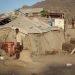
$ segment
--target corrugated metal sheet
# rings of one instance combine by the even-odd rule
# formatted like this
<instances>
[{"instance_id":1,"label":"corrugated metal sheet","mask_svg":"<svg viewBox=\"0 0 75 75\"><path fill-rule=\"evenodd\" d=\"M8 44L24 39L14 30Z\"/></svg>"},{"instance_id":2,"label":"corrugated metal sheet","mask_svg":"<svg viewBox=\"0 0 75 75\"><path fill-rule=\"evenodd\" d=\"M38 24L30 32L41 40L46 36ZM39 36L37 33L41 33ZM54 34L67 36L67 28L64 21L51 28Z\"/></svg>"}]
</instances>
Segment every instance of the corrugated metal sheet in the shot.
<instances>
[{"instance_id":1,"label":"corrugated metal sheet","mask_svg":"<svg viewBox=\"0 0 75 75\"><path fill-rule=\"evenodd\" d=\"M45 23L37 18L33 18L33 20L32 20L36 26L36 27L40 29L44 32L46 32L50 31L50 26Z\"/></svg>"},{"instance_id":2,"label":"corrugated metal sheet","mask_svg":"<svg viewBox=\"0 0 75 75\"><path fill-rule=\"evenodd\" d=\"M25 17L24 16L20 16L11 22L5 25L4 27L10 27L14 29L15 28L19 28L21 32L23 32L27 34L28 33L42 33L42 31L40 29L36 27L34 23Z\"/></svg>"}]
</instances>

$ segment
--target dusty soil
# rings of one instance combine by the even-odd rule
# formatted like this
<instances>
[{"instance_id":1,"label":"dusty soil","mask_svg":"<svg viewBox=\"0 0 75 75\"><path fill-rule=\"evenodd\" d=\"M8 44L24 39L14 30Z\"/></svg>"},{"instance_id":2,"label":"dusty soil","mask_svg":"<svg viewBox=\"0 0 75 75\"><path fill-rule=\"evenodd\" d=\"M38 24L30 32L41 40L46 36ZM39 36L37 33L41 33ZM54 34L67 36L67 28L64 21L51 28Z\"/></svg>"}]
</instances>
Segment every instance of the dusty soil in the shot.
<instances>
[{"instance_id":1,"label":"dusty soil","mask_svg":"<svg viewBox=\"0 0 75 75\"><path fill-rule=\"evenodd\" d=\"M22 52L19 60L14 60L13 58L7 59L3 62L4 61L0 60L0 75L75 75L75 54L73 55L60 53L60 54L53 55L49 55L35 56L31 57L30 52L28 51L24 51L26 52ZM68 34L71 36L67 37L68 40L73 37L74 39L75 35L74 36L75 32L75 29L68 29L68 31L66 31L66 35ZM67 64L72 64L69 66L67 66Z\"/></svg>"},{"instance_id":2,"label":"dusty soil","mask_svg":"<svg viewBox=\"0 0 75 75\"><path fill-rule=\"evenodd\" d=\"M23 60L19 60L21 59L17 60L11 59L7 60L3 63L4 62L0 60L0 75L75 75L75 62L74 58L75 60L75 55L66 54L68 55L64 54L60 54L52 55L48 55L36 56L32 57L28 54L27 50L26 53L24 57L25 57L25 60L22 56ZM67 64L72 64L69 66L67 66Z\"/></svg>"}]
</instances>

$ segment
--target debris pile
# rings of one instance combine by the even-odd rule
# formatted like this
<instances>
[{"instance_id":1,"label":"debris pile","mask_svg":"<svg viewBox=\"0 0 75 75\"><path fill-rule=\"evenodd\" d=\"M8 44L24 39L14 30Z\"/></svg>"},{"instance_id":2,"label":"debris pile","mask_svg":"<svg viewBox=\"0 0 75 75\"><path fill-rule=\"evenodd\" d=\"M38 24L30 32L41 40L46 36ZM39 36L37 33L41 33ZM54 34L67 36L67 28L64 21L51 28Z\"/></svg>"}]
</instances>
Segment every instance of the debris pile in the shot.
<instances>
[{"instance_id":1,"label":"debris pile","mask_svg":"<svg viewBox=\"0 0 75 75\"><path fill-rule=\"evenodd\" d=\"M69 42L66 42L62 44L62 50L69 52L69 53L73 51L72 50L75 48L75 38L71 38Z\"/></svg>"}]
</instances>

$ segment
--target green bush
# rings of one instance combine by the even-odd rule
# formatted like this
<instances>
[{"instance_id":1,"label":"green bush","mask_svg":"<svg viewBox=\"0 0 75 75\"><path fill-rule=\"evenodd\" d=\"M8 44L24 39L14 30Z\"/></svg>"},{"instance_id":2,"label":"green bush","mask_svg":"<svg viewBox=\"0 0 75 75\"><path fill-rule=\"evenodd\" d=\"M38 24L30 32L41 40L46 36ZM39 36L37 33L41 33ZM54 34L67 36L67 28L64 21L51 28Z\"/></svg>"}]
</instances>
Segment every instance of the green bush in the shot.
<instances>
[{"instance_id":1,"label":"green bush","mask_svg":"<svg viewBox=\"0 0 75 75\"><path fill-rule=\"evenodd\" d=\"M42 17L47 17L48 13L48 11L44 10L40 12Z\"/></svg>"}]
</instances>

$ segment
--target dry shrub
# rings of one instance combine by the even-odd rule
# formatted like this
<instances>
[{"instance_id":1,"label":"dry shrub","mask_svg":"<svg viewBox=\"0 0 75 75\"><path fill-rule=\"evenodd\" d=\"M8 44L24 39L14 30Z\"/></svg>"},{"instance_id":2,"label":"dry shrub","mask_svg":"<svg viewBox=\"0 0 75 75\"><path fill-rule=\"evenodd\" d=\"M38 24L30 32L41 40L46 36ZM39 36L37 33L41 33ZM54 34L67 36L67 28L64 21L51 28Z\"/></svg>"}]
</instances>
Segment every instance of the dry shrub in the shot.
<instances>
[{"instance_id":1,"label":"dry shrub","mask_svg":"<svg viewBox=\"0 0 75 75\"><path fill-rule=\"evenodd\" d=\"M69 52L69 53L74 49L75 45L67 42L65 43L63 43L62 46L62 50Z\"/></svg>"},{"instance_id":2,"label":"dry shrub","mask_svg":"<svg viewBox=\"0 0 75 75\"><path fill-rule=\"evenodd\" d=\"M45 54L48 55L54 55L58 53L59 52L54 50L52 51L46 51Z\"/></svg>"},{"instance_id":3,"label":"dry shrub","mask_svg":"<svg viewBox=\"0 0 75 75\"><path fill-rule=\"evenodd\" d=\"M70 43L75 45L75 38L71 38Z\"/></svg>"}]
</instances>

